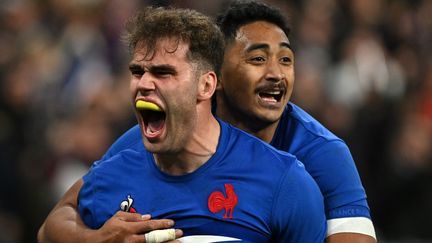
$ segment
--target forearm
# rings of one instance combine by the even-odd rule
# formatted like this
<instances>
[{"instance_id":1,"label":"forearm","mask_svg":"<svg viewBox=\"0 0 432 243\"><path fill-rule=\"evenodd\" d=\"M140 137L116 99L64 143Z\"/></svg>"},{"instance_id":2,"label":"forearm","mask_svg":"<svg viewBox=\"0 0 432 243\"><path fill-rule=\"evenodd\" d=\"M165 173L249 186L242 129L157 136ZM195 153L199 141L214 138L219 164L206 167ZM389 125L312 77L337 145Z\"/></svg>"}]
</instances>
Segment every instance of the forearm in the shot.
<instances>
[{"instance_id":1,"label":"forearm","mask_svg":"<svg viewBox=\"0 0 432 243\"><path fill-rule=\"evenodd\" d=\"M74 243L93 242L90 236L95 236L97 233L97 231L89 229L82 221L76 209L72 206L67 206L63 205L60 207L56 207L50 214L40 229L38 233L38 243Z\"/></svg>"},{"instance_id":2,"label":"forearm","mask_svg":"<svg viewBox=\"0 0 432 243\"><path fill-rule=\"evenodd\" d=\"M339 234L334 234L327 237L325 241L325 243L344 243L348 242L353 243L377 243L376 239L371 236L362 234L354 233L337 233Z\"/></svg>"},{"instance_id":3,"label":"forearm","mask_svg":"<svg viewBox=\"0 0 432 243\"><path fill-rule=\"evenodd\" d=\"M77 210L77 202L78 194L84 182L80 179L65 193L63 197L50 213L38 232L38 243L54 243L58 242L65 243L72 243L95 242L92 237L98 235L96 230L92 230L87 227L82 220Z\"/></svg>"}]
</instances>

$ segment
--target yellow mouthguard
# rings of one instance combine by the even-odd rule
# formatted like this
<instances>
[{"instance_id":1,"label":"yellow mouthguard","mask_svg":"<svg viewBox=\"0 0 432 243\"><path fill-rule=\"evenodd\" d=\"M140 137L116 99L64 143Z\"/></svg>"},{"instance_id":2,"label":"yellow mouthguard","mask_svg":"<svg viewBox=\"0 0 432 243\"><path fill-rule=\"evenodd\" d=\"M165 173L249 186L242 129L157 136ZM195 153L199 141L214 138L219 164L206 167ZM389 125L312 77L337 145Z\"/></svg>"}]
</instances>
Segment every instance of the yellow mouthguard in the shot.
<instances>
[{"instance_id":1,"label":"yellow mouthguard","mask_svg":"<svg viewBox=\"0 0 432 243\"><path fill-rule=\"evenodd\" d=\"M143 109L155 111L162 111L160 107L153 103L140 100L139 99L136 103L136 108L139 109Z\"/></svg>"}]
</instances>

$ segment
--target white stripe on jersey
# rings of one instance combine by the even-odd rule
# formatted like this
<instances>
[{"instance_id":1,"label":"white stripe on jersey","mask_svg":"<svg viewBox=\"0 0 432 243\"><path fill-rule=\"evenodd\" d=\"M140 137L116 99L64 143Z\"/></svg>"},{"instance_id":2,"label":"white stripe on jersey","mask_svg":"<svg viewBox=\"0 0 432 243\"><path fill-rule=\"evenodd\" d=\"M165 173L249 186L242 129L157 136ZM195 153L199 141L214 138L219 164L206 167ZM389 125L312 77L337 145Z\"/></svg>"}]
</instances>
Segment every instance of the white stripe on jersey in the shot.
<instances>
[{"instance_id":1,"label":"white stripe on jersey","mask_svg":"<svg viewBox=\"0 0 432 243\"><path fill-rule=\"evenodd\" d=\"M339 218L327 220L327 233L326 237L338 233L357 233L361 234L368 235L376 239L374 227L372 222L369 218L363 217L349 217L345 218Z\"/></svg>"},{"instance_id":2,"label":"white stripe on jersey","mask_svg":"<svg viewBox=\"0 0 432 243\"><path fill-rule=\"evenodd\" d=\"M239 239L230 237L211 235L192 235L190 236L182 237L176 240L180 240L183 243L206 243L217 242L236 241L242 241Z\"/></svg>"}]
</instances>

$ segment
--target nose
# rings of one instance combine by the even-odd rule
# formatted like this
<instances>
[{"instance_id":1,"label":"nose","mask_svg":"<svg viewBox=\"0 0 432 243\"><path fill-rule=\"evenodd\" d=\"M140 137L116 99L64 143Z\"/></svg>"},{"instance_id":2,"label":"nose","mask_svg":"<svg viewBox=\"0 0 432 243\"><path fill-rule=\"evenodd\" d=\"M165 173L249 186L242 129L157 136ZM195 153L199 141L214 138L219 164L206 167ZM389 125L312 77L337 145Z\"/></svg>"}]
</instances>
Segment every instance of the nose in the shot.
<instances>
[{"instance_id":1,"label":"nose","mask_svg":"<svg viewBox=\"0 0 432 243\"><path fill-rule=\"evenodd\" d=\"M274 60L270 60L267 65L266 75L265 76L266 80L274 82L279 82L284 79L285 79L285 75L282 70L279 63L278 62Z\"/></svg>"},{"instance_id":2,"label":"nose","mask_svg":"<svg viewBox=\"0 0 432 243\"><path fill-rule=\"evenodd\" d=\"M137 89L142 91L145 92L153 91L156 89L155 82L155 77L148 72L145 72L140 78L137 83Z\"/></svg>"}]
</instances>

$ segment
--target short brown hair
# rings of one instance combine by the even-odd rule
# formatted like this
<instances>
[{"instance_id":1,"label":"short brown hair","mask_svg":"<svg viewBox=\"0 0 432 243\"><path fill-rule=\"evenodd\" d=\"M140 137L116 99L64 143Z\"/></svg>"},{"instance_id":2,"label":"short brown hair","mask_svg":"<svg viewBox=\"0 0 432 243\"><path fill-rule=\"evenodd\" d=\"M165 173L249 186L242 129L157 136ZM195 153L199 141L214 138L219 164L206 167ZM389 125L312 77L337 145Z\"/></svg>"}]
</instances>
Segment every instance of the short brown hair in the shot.
<instances>
[{"instance_id":1,"label":"short brown hair","mask_svg":"<svg viewBox=\"0 0 432 243\"><path fill-rule=\"evenodd\" d=\"M162 38L175 38L189 45L188 57L190 61L194 62L200 65L204 65L208 68L212 68L218 76L219 74L223 59L224 47L224 41L222 33L214 22L208 17L194 10L186 9L164 8L160 7L156 8L152 7L147 7L140 11L131 19L127 22L126 27L127 33L126 40L132 52L141 42L148 50L154 50L158 40Z\"/></svg>"}]
</instances>

